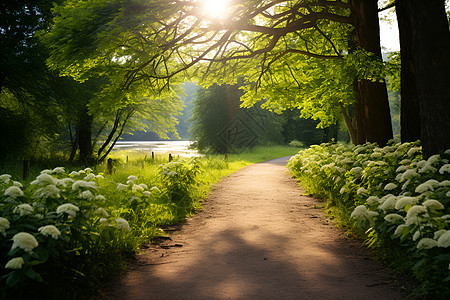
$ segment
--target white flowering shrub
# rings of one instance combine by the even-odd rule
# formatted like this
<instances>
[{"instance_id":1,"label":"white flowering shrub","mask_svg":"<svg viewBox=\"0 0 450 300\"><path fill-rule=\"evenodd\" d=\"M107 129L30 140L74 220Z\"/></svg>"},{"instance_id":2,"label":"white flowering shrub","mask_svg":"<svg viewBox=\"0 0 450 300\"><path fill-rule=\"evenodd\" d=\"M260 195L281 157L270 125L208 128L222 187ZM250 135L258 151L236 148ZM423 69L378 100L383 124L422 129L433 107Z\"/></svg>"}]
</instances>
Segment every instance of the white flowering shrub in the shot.
<instances>
[{"instance_id":1,"label":"white flowering shrub","mask_svg":"<svg viewBox=\"0 0 450 300\"><path fill-rule=\"evenodd\" d=\"M94 175L91 169L86 169L66 174L63 168L56 168L52 170L44 170L27 187L11 180L11 176L4 174L0 176L0 241L1 287L3 293L25 283L29 279L39 282L45 282L46 278L40 274L58 273L73 277L76 274L82 260L86 263L94 253L107 252L109 247L118 247L114 251L123 251L118 245L124 244L131 232L130 226L125 219L121 218L121 213L109 214L110 205L102 194L102 188L99 184L103 179ZM108 218L106 226L100 222L101 217Z\"/></svg>"},{"instance_id":2,"label":"white flowering shrub","mask_svg":"<svg viewBox=\"0 0 450 300\"><path fill-rule=\"evenodd\" d=\"M140 244L148 242L157 237L165 234L161 227L179 222L201 205L201 198L196 194L198 183L197 176L204 164L212 164L213 159L203 163L193 159L167 163L160 166L140 163L138 169L131 165L125 166L119 173L106 176L95 174L91 168L68 172L62 167L44 170L29 183L20 183L7 174L0 175L0 298L8 298L18 289L32 290L40 285L50 284L49 279L62 278L69 278L75 282L84 281L84 286L91 287L100 281L102 277L111 275L109 270L124 267L125 257L132 254ZM227 164L213 162L217 169L225 169Z\"/></svg>"},{"instance_id":3,"label":"white flowering shrub","mask_svg":"<svg viewBox=\"0 0 450 300\"><path fill-rule=\"evenodd\" d=\"M397 251L406 257L405 261L414 262L409 266L421 281L426 293L436 293L450 295L450 213L450 151L432 156L424 161L419 143L391 143L382 148L372 143L356 146L345 147L338 144L324 144L302 151L291 159L288 166L294 176L300 179L310 192L326 199L332 205L338 207L349 220L366 235L367 241L370 246L382 248L386 251Z\"/></svg>"},{"instance_id":4,"label":"white flowering shrub","mask_svg":"<svg viewBox=\"0 0 450 300\"><path fill-rule=\"evenodd\" d=\"M192 189L194 189L196 185L196 177L200 170L200 164L195 158L187 161L177 161L171 162L159 166L159 174L166 189L169 198L175 202L181 205L190 203L192 199L190 197Z\"/></svg>"}]
</instances>

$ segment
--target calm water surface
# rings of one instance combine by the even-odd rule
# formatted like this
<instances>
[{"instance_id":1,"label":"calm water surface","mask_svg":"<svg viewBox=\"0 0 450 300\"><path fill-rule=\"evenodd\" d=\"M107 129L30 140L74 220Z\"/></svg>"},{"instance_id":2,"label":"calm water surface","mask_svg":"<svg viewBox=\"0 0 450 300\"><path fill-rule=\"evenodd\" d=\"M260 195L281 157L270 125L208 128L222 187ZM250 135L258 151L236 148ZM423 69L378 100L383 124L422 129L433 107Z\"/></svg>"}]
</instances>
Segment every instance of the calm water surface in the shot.
<instances>
[{"instance_id":1,"label":"calm water surface","mask_svg":"<svg viewBox=\"0 0 450 300\"><path fill-rule=\"evenodd\" d=\"M174 155L186 156L188 157L197 156L201 155L197 151L189 148L193 141L118 141L115 146L113 150L134 150L147 152L164 153L170 153Z\"/></svg>"}]
</instances>

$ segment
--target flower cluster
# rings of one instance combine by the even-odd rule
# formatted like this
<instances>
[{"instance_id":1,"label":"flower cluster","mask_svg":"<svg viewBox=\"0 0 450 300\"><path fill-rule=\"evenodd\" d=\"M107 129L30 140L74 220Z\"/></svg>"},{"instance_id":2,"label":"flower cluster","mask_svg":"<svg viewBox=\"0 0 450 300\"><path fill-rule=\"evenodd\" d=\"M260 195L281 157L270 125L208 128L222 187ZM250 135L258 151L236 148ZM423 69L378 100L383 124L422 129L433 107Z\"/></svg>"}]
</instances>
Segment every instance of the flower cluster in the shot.
<instances>
[{"instance_id":1,"label":"flower cluster","mask_svg":"<svg viewBox=\"0 0 450 300\"><path fill-rule=\"evenodd\" d=\"M291 159L288 166L294 176L298 178L315 194L328 199L331 203L353 210L349 217L354 221L356 226L364 229L363 232L372 233L367 237L371 242L377 239L396 240L407 249L415 249L416 257L430 259L429 269L438 274L437 270L441 271L444 278L450 274L450 256L447 254L450 248L450 150L423 160L420 143L391 143L387 146L381 147L373 143L347 147L337 144L326 144L318 145L302 151ZM425 274L420 268L416 267L417 274ZM427 268L422 263L421 268Z\"/></svg>"},{"instance_id":2,"label":"flower cluster","mask_svg":"<svg viewBox=\"0 0 450 300\"><path fill-rule=\"evenodd\" d=\"M67 174L64 168L58 167L51 170L44 170L26 187L19 182L12 180L12 176L8 174L0 175L0 247L8 251L0 254L9 260L5 262L4 268L11 271L5 277L17 278L16 272L27 272L27 274L34 274L33 266L54 259L58 259L58 255L66 255L72 251L71 247L75 247L79 251L90 252L89 248L95 245L94 241L98 239L111 239L119 241L125 233L131 231L130 225L124 218L120 218L120 210L111 216L108 212L109 208L105 207L108 199L99 192L106 193L99 185L104 180L103 176L94 174L92 169L88 168ZM103 226L98 220L111 217L111 221L116 220L117 226ZM115 238L109 233L103 237L102 232L111 230L112 227ZM143 183L140 189L147 188ZM19 281L14 281L16 285Z\"/></svg>"}]
</instances>

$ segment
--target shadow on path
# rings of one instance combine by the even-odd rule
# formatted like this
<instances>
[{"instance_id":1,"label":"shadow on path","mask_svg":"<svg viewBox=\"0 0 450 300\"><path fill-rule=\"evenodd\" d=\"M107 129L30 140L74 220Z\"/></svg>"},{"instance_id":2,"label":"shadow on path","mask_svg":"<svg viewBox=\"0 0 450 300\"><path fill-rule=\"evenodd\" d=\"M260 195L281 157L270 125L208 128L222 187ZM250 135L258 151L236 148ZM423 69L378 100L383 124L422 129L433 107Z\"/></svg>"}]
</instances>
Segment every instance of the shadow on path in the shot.
<instances>
[{"instance_id":1,"label":"shadow on path","mask_svg":"<svg viewBox=\"0 0 450 300\"><path fill-rule=\"evenodd\" d=\"M105 299L390 299L403 299L402 294L384 268L372 260L367 251L358 244L350 241L325 218L320 208L321 203L312 197L301 196L302 192L286 172L285 158L249 166L221 181L208 198L204 210L187 222L180 231L172 236L173 241L184 246L167 250L161 249L139 257L141 265L128 272L120 286L109 294Z\"/></svg>"}]
</instances>

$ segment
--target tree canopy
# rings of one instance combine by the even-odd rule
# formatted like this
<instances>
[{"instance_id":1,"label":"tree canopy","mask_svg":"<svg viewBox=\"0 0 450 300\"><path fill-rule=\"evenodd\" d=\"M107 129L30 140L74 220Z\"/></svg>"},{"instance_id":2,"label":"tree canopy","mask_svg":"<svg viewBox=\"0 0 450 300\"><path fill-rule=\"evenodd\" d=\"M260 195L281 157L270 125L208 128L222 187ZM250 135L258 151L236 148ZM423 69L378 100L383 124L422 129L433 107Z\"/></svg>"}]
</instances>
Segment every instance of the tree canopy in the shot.
<instances>
[{"instance_id":1,"label":"tree canopy","mask_svg":"<svg viewBox=\"0 0 450 300\"><path fill-rule=\"evenodd\" d=\"M279 112L287 108L299 108L303 116L320 119L322 127L331 124L342 118L347 126L353 143L376 142L383 145L393 136L386 88L384 80L387 70L381 59L377 0L234 0L218 15L213 16L204 9L204 1L175 0L171 1L153 0L92 0L86 1L68 0L53 9L55 16L51 30L43 30L41 35L50 52L47 62L51 68L82 82L91 78L107 78L109 84L102 87L101 93L122 95L113 101L112 107L126 107L136 101L127 96L138 92L152 98L170 96L178 84L188 79L197 81L206 87L216 82L234 84L241 75L245 81L244 105L250 106L264 99L264 107ZM433 17L445 12L444 0L440 0L435 7L424 5L421 12L417 7L409 10L411 17L422 13L430 23L445 29L436 31L447 44L448 22L437 23ZM427 108L429 100L421 100L420 119L426 122L427 136L432 136L428 125L432 123L428 116L439 113L438 105L429 112ZM427 60L415 58L411 62L418 66ZM427 87L418 85L422 99ZM416 30L417 37L426 35L423 30ZM421 40L414 38L412 48ZM415 75L425 76L429 70ZM418 116L407 115L410 121ZM448 142L437 147L442 150ZM395 5L391 0L387 7ZM428 144L433 142L422 138Z\"/></svg>"}]
</instances>

